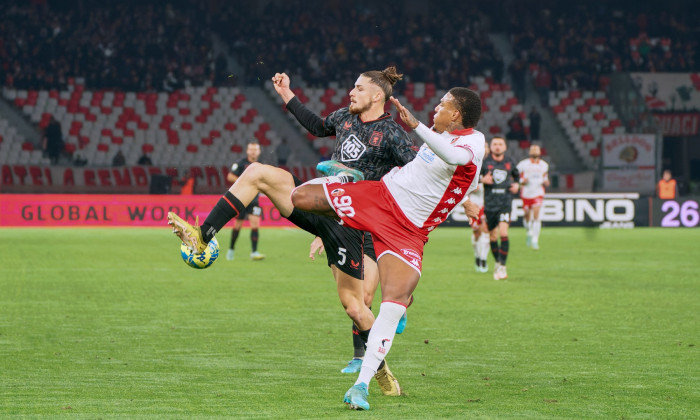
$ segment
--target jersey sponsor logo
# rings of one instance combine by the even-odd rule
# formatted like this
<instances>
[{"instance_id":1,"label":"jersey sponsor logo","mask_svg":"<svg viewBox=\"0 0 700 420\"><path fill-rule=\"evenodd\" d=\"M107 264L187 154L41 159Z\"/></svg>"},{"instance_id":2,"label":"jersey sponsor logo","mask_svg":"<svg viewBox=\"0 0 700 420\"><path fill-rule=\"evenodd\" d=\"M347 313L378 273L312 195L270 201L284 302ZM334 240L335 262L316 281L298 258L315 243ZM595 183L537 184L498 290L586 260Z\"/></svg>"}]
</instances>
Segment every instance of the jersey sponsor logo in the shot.
<instances>
[{"instance_id":1,"label":"jersey sponsor logo","mask_svg":"<svg viewBox=\"0 0 700 420\"><path fill-rule=\"evenodd\" d=\"M432 163L435 159L435 155L427 146L421 148L418 154L419 157L427 163Z\"/></svg>"},{"instance_id":2,"label":"jersey sponsor logo","mask_svg":"<svg viewBox=\"0 0 700 420\"><path fill-rule=\"evenodd\" d=\"M453 144L457 142L459 138L458 136L458 138L454 138L450 143L451 144Z\"/></svg>"},{"instance_id":3,"label":"jersey sponsor logo","mask_svg":"<svg viewBox=\"0 0 700 420\"><path fill-rule=\"evenodd\" d=\"M508 175L508 172L504 170L500 169L494 169L492 175L493 175L493 179L495 183L499 184L503 182L507 179Z\"/></svg>"},{"instance_id":4,"label":"jersey sponsor logo","mask_svg":"<svg viewBox=\"0 0 700 420\"><path fill-rule=\"evenodd\" d=\"M415 259L420 260L421 258L420 254L414 250L410 249L401 249L401 251L405 256L410 257Z\"/></svg>"},{"instance_id":5,"label":"jersey sponsor logo","mask_svg":"<svg viewBox=\"0 0 700 420\"><path fill-rule=\"evenodd\" d=\"M337 197L341 196L345 194L345 190L341 188L338 188L331 191L331 196L336 197Z\"/></svg>"},{"instance_id":6,"label":"jersey sponsor logo","mask_svg":"<svg viewBox=\"0 0 700 420\"><path fill-rule=\"evenodd\" d=\"M355 262L355 261L351 259L350 264L353 269L355 269L359 267L359 262Z\"/></svg>"},{"instance_id":7,"label":"jersey sponsor logo","mask_svg":"<svg viewBox=\"0 0 700 420\"><path fill-rule=\"evenodd\" d=\"M352 123L350 121L346 121L343 126L343 129L348 130L352 127Z\"/></svg>"},{"instance_id":8,"label":"jersey sponsor logo","mask_svg":"<svg viewBox=\"0 0 700 420\"><path fill-rule=\"evenodd\" d=\"M381 344L383 348L385 346L385 342L389 342L392 340L388 339L382 339Z\"/></svg>"},{"instance_id":9,"label":"jersey sponsor logo","mask_svg":"<svg viewBox=\"0 0 700 420\"><path fill-rule=\"evenodd\" d=\"M383 133L378 131L373 131L372 135L369 142L371 146L379 146L381 143L383 137Z\"/></svg>"},{"instance_id":10,"label":"jersey sponsor logo","mask_svg":"<svg viewBox=\"0 0 700 420\"><path fill-rule=\"evenodd\" d=\"M366 146L354 135L350 135L343 143L341 147L341 161L356 161L363 155L366 150Z\"/></svg>"}]
</instances>

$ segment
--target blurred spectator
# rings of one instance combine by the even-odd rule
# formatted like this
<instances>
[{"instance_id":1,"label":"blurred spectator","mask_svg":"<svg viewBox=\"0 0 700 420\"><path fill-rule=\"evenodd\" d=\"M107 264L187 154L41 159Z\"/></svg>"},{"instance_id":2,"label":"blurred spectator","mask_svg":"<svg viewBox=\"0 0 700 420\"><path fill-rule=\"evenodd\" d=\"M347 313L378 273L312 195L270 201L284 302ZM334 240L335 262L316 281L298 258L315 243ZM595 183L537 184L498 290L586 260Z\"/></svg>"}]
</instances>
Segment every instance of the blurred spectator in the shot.
<instances>
[{"instance_id":1,"label":"blurred spectator","mask_svg":"<svg viewBox=\"0 0 700 420\"><path fill-rule=\"evenodd\" d=\"M678 186L676 180L672 178L672 174L670 170L666 169L663 173L662 178L657 184L657 194L658 198L663 199L675 199L678 195Z\"/></svg>"},{"instance_id":2,"label":"blurred spectator","mask_svg":"<svg viewBox=\"0 0 700 420\"><path fill-rule=\"evenodd\" d=\"M518 113L514 113L508 121L509 132L505 135L507 140L527 140L527 136L524 129L524 124L521 117Z\"/></svg>"},{"instance_id":3,"label":"blurred spectator","mask_svg":"<svg viewBox=\"0 0 700 420\"><path fill-rule=\"evenodd\" d=\"M540 103L542 107L549 107L549 93L552 83L551 75L546 67L543 66L541 67L538 66L533 74L534 80L534 85L538 93L540 99Z\"/></svg>"},{"instance_id":4,"label":"blurred spectator","mask_svg":"<svg viewBox=\"0 0 700 420\"><path fill-rule=\"evenodd\" d=\"M52 164L57 164L64 147L63 137L60 123L52 115L49 122L45 130L42 145L43 149L48 156Z\"/></svg>"},{"instance_id":5,"label":"blurred spectator","mask_svg":"<svg viewBox=\"0 0 700 420\"><path fill-rule=\"evenodd\" d=\"M150 166L152 165L152 161L148 155L148 154L144 152L137 162L138 165L146 166Z\"/></svg>"},{"instance_id":6,"label":"blurred spectator","mask_svg":"<svg viewBox=\"0 0 700 420\"><path fill-rule=\"evenodd\" d=\"M540 130L541 116L535 106L533 106L528 116L530 124L530 140L540 140Z\"/></svg>"},{"instance_id":7,"label":"blurred spectator","mask_svg":"<svg viewBox=\"0 0 700 420\"><path fill-rule=\"evenodd\" d=\"M73 161L73 165L77 167L81 167L86 166L88 162L86 158L82 157L80 154L76 154Z\"/></svg>"},{"instance_id":8,"label":"blurred spectator","mask_svg":"<svg viewBox=\"0 0 700 420\"><path fill-rule=\"evenodd\" d=\"M195 190L195 185L196 181L194 176L189 169L186 169L183 175L183 177L178 180L178 183L181 187L180 195L193 195Z\"/></svg>"},{"instance_id":9,"label":"blurred spectator","mask_svg":"<svg viewBox=\"0 0 700 420\"><path fill-rule=\"evenodd\" d=\"M124 155L122 151L118 149L118 151L115 155L112 160L112 166L114 167L118 167L123 166L126 164L126 160Z\"/></svg>"}]
</instances>

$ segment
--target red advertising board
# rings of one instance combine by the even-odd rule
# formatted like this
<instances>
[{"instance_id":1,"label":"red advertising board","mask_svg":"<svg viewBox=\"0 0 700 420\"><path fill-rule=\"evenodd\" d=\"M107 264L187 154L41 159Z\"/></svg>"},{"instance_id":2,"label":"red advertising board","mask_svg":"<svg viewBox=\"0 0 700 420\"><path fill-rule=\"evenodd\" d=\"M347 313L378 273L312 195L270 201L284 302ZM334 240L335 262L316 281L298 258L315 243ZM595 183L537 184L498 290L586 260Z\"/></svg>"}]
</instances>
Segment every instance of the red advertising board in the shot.
<instances>
[{"instance_id":1,"label":"red advertising board","mask_svg":"<svg viewBox=\"0 0 700 420\"><path fill-rule=\"evenodd\" d=\"M654 115L658 124L662 128L664 136L692 136L697 135L700 131L700 113L676 113L660 114L658 113Z\"/></svg>"},{"instance_id":2,"label":"red advertising board","mask_svg":"<svg viewBox=\"0 0 700 420\"><path fill-rule=\"evenodd\" d=\"M101 195L89 194L81 195L59 194L0 194L0 226L26 227L69 226L117 226L140 227L149 226L166 227L168 211L173 211L192 223L197 215L202 222L221 196L217 195ZM261 222L261 226L293 226L288 220L282 217L267 197L261 196L259 201L263 210Z\"/></svg>"}]
</instances>

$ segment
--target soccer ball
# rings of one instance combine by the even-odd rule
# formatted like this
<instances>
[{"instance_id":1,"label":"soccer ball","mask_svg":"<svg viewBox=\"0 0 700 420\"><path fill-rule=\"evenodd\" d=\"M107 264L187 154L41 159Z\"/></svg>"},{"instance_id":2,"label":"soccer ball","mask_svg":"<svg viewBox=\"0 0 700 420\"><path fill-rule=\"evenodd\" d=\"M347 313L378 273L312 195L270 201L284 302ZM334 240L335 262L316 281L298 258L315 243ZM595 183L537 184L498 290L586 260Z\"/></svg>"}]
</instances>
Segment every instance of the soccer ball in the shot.
<instances>
[{"instance_id":1,"label":"soccer ball","mask_svg":"<svg viewBox=\"0 0 700 420\"><path fill-rule=\"evenodd\" d=\"M189 266L198 269L203 269L212 265L219 256L219 246L216 238L212 238L204 251L200 254L196 254L190 250L183 242L181 245L181 256L184 262Z\"/></svg>"}]
</instances>

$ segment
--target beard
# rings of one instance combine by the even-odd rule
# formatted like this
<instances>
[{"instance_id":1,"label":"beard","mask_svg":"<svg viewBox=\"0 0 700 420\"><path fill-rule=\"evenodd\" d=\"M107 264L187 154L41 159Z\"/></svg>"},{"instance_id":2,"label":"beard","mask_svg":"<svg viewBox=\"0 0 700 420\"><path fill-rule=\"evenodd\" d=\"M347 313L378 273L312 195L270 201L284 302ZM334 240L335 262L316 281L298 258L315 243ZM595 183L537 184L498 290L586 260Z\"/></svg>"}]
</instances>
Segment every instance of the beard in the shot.
<instances>
[{"instance_id":1,"label":"beard","mask_svg":"<svg viewBox=\"0 0 700 420\"><path fill-rule=\"evenodd\" d=\"M350 114L357 115L369 110L371 108L371 104L369 101L368 103L363 106L364 105L360 105L357 103L351 103L349 106L349 110Z\"/></svg>"}]
</instances>

